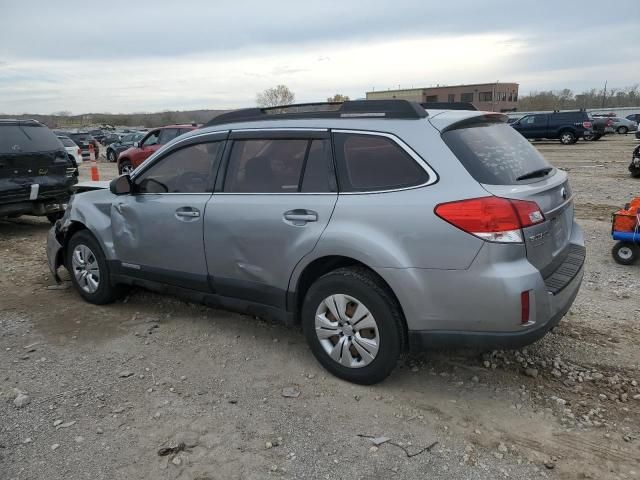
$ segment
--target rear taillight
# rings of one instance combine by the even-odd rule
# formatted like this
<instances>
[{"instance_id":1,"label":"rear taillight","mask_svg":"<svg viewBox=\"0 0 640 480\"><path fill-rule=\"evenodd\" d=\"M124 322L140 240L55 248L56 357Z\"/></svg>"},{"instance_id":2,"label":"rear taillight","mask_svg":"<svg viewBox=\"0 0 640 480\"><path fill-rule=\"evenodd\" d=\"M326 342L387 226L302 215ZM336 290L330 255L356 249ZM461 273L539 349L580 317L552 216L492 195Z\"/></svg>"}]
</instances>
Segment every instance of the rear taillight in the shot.
<instances>
[{"instance_id":1,"label":"rear taillight","mask_svg":"<svg viewBox=\"0 0 640 480\"><path fill-rule=\"evenodd\" d=\"M592 127L592 123L589 121L584 121L582 124L585 129L591 129Z\"/></svg>"},{"instance_id":2,"label":"rear taillight","mask_svg":"<svg viewBox=\"0 0 640 480\"><path fill-rule=\"evenodd\" d=\"M81 155L81 150L79 147L77 151L78 155Z\"/></svg>"},{"instance_id":3,"label":"rear taillight","mask_svg":"<svg viewBox=\"0 0 640 480\"><path fill-rule=\"evenodd\" d=\"M460 229L487 241L506 243L523 243L522 229L543 222L545 218L537 204L531 201L517 200L491 196L445 203L436 206L435 211L436 215Z\"/></svg>"}]
</instances>

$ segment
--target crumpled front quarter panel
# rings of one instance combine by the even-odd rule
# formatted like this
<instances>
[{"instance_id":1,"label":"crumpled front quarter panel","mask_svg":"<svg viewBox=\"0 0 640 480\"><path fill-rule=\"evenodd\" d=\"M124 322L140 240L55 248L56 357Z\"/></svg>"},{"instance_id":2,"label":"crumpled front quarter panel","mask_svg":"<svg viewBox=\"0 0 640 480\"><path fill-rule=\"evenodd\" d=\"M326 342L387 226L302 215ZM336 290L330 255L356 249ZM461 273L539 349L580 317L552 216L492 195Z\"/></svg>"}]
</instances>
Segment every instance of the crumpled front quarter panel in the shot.
<instances>
[{"instance_id":1,"label":"crumpled front quarter panel","mask_svg":"<svg viewBox=\"0 0 640 480\"><path fill-rule=\"evenodd\" d=\"M108 190L96 190L77 194L75 195L72 203L68 221L81 223L91 232L100 244L106 257L110 260L115 258L114 244L113 239L114 232L112 228L111 216L112 202L117 197Z\"/></svg>"}]
</instances>

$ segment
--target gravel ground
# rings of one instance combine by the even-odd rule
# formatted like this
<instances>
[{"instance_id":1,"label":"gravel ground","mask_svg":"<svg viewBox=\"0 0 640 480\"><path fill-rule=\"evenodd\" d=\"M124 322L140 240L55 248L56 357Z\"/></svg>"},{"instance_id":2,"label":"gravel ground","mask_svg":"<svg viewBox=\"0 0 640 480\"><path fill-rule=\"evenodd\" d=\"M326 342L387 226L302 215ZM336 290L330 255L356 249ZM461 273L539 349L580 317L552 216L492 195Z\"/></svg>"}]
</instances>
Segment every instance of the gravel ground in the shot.
<instances>
[{"instance_id":1,"label":"gravel ground","mask_svg":"<svg viewBox=\"0 0 640 480\"><path fill-rule=\"evenodd\" d=\"M432 352L408 358L385 383L370 387L351 385L327 375L313 359L299 330L138 290L119 303L98 307L83 302L67 283L54 288L46 265L45 245L48 222L28 217L0 222L0 472L3 479L164 479L363 478L496 479L503 478L640 479L640 302L636 299L640 284L640 266L621 267L611 260L610 213L640 192L640 182L629 177L626 168L635 142L631 136L613 136L565 147L556 142L534 143L557 166L568 170L577 200L577 216L586 234L588 254L585 282L571 311L556 330L529 348L513 352ZM99 163L102 178L114 177L115 165ZM170 447L179 449L161 457L158 450ZM81 166L83 178L88 176L88 165Z\"/></svg>"}]
</instances>

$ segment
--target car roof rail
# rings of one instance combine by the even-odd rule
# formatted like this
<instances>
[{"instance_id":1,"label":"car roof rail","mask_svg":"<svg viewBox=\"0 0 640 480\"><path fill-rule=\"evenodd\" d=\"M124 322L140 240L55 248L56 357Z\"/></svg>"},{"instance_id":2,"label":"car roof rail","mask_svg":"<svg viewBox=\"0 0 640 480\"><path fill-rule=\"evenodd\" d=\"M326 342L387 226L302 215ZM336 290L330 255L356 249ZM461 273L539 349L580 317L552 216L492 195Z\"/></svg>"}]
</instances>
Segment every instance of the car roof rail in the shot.
<instances>
[{"instance_id":1,"label":"car roof rail","mask_svg":"<svg viewBox=\"0 0 640 480\"><path fill-rule=\"evenodd\" d=\"M395 99L393 100L360 100L340 102L326 102L297 104L263 108L250 108L232 111L217 116L204 125L206 127L230 123L272 120L295 119L334 118L374 118L397 119L419 119L427 117L427 112L416 102Z\"/></svg>"},{"instance_id":2,"label":"car roof rail","mask_svg":"<svg viewBox=\"0 0 640 480\"><path fill-rule=\"evenodd\" d=\"M452 110L466 110L475 111L479 110L471 103L469 102L424 102L420 105L426 109Z\"/></svg>"}]
</instances>

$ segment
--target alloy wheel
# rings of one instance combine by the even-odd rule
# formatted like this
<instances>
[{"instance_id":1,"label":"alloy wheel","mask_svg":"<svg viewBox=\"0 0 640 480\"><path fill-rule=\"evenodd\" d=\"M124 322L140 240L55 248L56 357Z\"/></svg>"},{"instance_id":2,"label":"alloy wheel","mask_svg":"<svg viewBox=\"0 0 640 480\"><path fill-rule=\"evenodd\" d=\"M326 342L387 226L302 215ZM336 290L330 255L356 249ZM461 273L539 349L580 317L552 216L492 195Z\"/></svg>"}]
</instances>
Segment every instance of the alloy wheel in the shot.
<instances>
[{"instance_id":1,"label":"alloy wheel","mask_svg":"<svg viewBox=\"0 0 640 480\"><path fill-rule=\"evenodd\" d=\"M73 273L77 282L81 289L88 293L95 293L99 287L100 281L100 272L98 263L95 255L90 248L83 244L78 244L74 249L72 253L72 265Z\"/></svg>"},{"instance_id":2,"label":"alloy wheel","mask_svg":"<svg viewBox=\"0 0 640 480\"><path fill-rule=\"evenodd\" d=\"M352 296L341 294L334 294L324 299L317 309L315 319L315 329L316 335L325 352L336 362L348 368L359 368L368 365L376 358L380 345L378 326L375 319L367 307L360 301Z\"/></svg>"}]
</instances>

